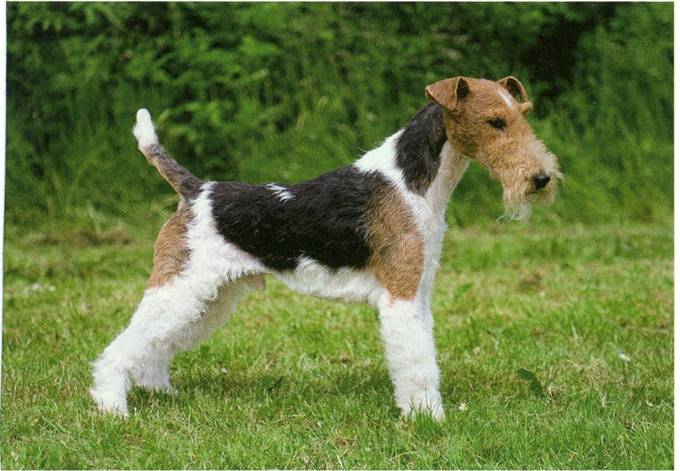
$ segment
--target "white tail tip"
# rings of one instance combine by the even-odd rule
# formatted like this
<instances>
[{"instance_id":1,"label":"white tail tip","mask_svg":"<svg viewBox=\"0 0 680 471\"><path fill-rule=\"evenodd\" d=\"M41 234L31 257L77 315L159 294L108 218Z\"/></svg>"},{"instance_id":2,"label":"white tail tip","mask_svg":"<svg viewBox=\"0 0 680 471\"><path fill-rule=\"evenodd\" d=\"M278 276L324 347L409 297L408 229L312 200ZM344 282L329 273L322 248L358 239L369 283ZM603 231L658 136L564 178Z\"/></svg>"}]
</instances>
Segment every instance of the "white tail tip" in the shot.
<instances>
[{"instance_id":1,"label":"white tail tip","mask_svg":"<svg viewBox=\"0 0 680 471\"><path fill-rule=\"evenodd\" d=\"M151 145L158 144L158 140L154 128L149 111L144 108L142 108L137 111L136 118L136 122L133 128L133 133L138 142L138 147L141 149L145 148Z\"/></svg>"}]
</instances>

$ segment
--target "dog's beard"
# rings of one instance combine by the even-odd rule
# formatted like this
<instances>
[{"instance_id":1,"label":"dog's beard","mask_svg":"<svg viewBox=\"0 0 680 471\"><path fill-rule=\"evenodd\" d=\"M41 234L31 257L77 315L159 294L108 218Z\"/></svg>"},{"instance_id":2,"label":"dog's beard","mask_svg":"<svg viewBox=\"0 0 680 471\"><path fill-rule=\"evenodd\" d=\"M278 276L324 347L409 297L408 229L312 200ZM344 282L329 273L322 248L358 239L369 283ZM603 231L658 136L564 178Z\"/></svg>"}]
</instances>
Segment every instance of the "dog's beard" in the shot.
<instances>
[{"instance_id":1,"label":"dog's beard","mask_svg":"<svg viewBox=\"0 0 680 471\"><path fill-rule=\"evenodd\" d=\"M508 181L503 182L503 200L505 211L503 215L498 218L498 221L528 221L531 216L532 208L528 185L522 181L522 183L517 183L517 179L513 178Z\"/></svg>"},{"instance_id":2,"label":"dog's beard","mask_svg":"<svg viewBox=\"0 0 680 471\"><path fill-rule=\"evenodd\" d=\"M548 206L554 202L558 188L563 178L557 159L540 141L535 140L530 143L529 148L531 154L538 165L533 164L528 166L518 165L495 172L490 168L492 174L501 182L503 189L503 200L505 211L503 215L499 217L497 221L509 220L528 221L532 214L532 205L536 203ZM533 176L540 172L550 175L550 180L545 187L537 191L533 183Z\"/></svg>"},{"instance_id":3,"label":"dog's beard","mask_svg":"<svg viewBox=\"0 0 680 471\"><path fill-rule=\"evenodd\" d=\"M525 222L529 220L531 216L532 212L532 205L527 201L525 202L505 202L505 210L504 214L499 217L497 221L499 222L506 221L520 221Z\"/></svg>"},{"instance_id":4,"label":"dog's beard","mask_svg":"<svg viewBox=\"0 0 680 471\"><path fill-rule=\"evenodd\" d=\"M498 222L508 220L525 222L529 220L532 214L532 204L551 205L554 201L557 193L558 181L562 179L561 173L557 172L551 176L551 181L546 187L538 191L533 191L526 185L513 186L505 185L503 189L503 199L505 211L503 215L498 218Z\"/></svg>"}]
</instances>

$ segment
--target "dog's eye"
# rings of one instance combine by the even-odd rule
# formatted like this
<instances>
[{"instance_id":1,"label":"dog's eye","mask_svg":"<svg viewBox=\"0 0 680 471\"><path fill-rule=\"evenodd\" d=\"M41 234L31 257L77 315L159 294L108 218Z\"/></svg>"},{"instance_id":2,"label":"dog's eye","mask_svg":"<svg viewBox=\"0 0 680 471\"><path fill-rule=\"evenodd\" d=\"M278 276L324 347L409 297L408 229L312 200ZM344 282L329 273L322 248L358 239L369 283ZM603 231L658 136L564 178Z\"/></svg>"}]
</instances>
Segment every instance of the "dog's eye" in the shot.
<instances>
[{"instance_id":1,"label":"dog's eye","mask_svg":"<svg viewBox=\"0 0 680 471\"><path fill-rule=\"evenodd\" d=\"M488 120L487 119L487 123L493 127L500 130L500 129L504 129L506 126L506 124L504 120L500 118L493 118Z\"/></svg>"}]
</instances>

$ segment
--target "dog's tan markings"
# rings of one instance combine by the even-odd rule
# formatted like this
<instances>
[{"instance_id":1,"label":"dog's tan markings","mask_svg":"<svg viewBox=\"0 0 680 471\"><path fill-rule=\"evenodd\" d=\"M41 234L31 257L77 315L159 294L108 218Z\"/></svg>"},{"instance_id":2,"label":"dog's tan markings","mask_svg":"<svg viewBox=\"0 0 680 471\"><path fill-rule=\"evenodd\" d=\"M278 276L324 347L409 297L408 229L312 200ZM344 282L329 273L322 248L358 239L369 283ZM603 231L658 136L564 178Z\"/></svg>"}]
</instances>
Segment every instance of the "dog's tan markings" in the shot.
<instances>
[{"instance_id":1,"label":"dog's tan markings","mask_svg":"<svg viewBox=\"0 0 680 471\"><path fill-rule=\"evenodd\" d=\"M379 190L373 200L373 204L368 214L368 242L371 249L371 255L368 262L369 267L383 287L387 289L393 298L411 299L415 296L421 279L423 267L423 241L417 229L410 212L396 189L388 186Z\"/></svg>"},{"instance_id":2,"label":"dog's tan markings","mask_svg":"<svg viewBox=\"0 0 680 471\"><path fill-rule=\"evenodd\" d=\"M152 272L148 283L148 287L157 287L166 283L172 279L185 268L189 255L189 250L186 238L188 225L191 219L191 211L189 207L180 207L165 224L161 229L155 242Z\"/></svg>"},{"instance_id":3,"label":"dog's tan markings","mask_svg":"<svg viewBox=\"0 0 680 471\"><path fill-rule=\"evenodd\" d=\"M140 147L140 150L147 159L150 164L156 167L161 176L168 181L178 194L184 198L195 194L199 191L202 181L189 172L188 170L177 163L160 144L152 144L145 147Z\"/></svg>"}]
</instances>

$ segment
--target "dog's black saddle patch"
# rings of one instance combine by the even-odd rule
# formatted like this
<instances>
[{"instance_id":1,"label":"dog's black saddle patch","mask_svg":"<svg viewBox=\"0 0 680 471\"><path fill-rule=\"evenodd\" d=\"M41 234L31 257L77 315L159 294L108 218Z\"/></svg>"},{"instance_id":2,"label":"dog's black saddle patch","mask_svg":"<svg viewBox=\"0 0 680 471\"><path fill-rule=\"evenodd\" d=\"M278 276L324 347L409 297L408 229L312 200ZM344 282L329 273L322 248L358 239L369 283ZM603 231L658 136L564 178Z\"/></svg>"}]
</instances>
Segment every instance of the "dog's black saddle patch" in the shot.
<instances>
[{"instance_id":1,"label":"dog's black saddle patch","mask_svg":"<svg viewBox=\"0 0 680 471\"><path fill-rule=\"evenodd\" d=\"M279 271L295 269L301 257L309 257L331 268L364 268L371 253L367 241L367 226L366 215L374 194L389 183L378 172L363 173L351 165L295 185L278 185L293 197L281 198L281 190L270 185L250 184L235 182L221 182L213 184L211 196L213 214L219 233L228 241L258 258L265 266Z\"/></svg>"}]
</instances>

